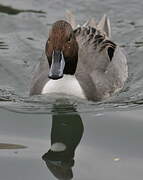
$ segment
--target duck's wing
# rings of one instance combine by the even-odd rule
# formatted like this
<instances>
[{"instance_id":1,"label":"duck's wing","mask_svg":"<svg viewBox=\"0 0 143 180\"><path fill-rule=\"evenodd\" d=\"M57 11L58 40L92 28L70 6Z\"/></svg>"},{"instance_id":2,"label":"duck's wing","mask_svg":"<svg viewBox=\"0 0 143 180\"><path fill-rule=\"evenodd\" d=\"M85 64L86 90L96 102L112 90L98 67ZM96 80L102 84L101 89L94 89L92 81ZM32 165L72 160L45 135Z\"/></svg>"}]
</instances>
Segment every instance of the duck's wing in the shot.
<instances>
[{"instance_id":1,"label":"duck's wing","mask_svg":"<svg viewBox=\"0 0 143 180\"><path fill-rule=\"evenodd\" d=\"M96 70L96 69L91 72L90 75L96 87L96 90L98 94L98 97L102 99L103 98L111 96L114 92L118 91L123 88L123 86L128 76L128 71L127 60L125 55L122 49L118 46L115 47L117 48L115 48L112 60L107 66L105 69L106 70L100 69Z\"/></svg>"},{"instance_id":2,"label":"duck's wing","mask_svg":"<svg viewBox=\"0 0 143 180\"><path fill-rule=\"evenodd\" d=\"M79 59L78 64L77 71L76 75L81 77L83 74L84 78L86 73L89 76L88 81L92 81L92 84L94 84L95 93L97 99L101 99L105 97L109 96L118 89L122 88L124 83L127 78L127 62L126 57L120 47L116 45L116 44L109 40L109 38L105 32L90 26L85 26L83 27L79 27L79 28L75 30L75 32L79 46Z\"/></svg>"},{"instance_id":3,"label":"duck's wing","mask_svg":"<svg viewBox=\"0 0 143 180\"><path fill-rule=\"evenodd\" d=\"M111 30L110 19L104 14L100 21L99 22L97 26L97 30L98 29L104 32L108 38L111 38Z\"/></svg>"},{"instance_id":4,"label":"duck's wing","mask_svg":"<svg viewBox=\"0 0 143 180\"><path fill-rule=\"evenodd\" d=\"M76 20L74 15L73 12L72 12L69 10L67 10L65 16L68 23L70 23L73 29L76 29L78 25L76 24Z\"/></svg>"},{"instance_id":5,"label":"duck's wing","mask_svg":"<svg viewBox=\"0 0 143 180\"><path fill-rule=\"evenodd\" d=\"M78 42L79 48L79 59L81 59L80 63L84 63L85 66L91 71L95 69L96 68L97 69L102 68L100 69L106 70L106 68L111 61L113 56L114 51L116 47L116 44L109 40L110 39L109 36L111 36L111 30L109 18L106 18L108 17L104 15L103 17L97 25L96 22L93 18L85 23L84 25L79 27L74 30L75 35ZM82 60L81 58L82 56Z\"/></svg>"},{"instance_id":6,"label":"duck's wing","mask_svg":"<svg viewBox=\"0 0 143 180\"><path fill-rule=\"evenodd\" d=\"M49 68L48 61L46 57L45 52L43 52L43 53L40 59L39 58L39 62L36 66L35 68L34 66L34 72L33 70L32 77L30 91L30 95L33 95L40 94L42 90L45 83L49 80L48 75Z\"/></svg>"}]
</instances>

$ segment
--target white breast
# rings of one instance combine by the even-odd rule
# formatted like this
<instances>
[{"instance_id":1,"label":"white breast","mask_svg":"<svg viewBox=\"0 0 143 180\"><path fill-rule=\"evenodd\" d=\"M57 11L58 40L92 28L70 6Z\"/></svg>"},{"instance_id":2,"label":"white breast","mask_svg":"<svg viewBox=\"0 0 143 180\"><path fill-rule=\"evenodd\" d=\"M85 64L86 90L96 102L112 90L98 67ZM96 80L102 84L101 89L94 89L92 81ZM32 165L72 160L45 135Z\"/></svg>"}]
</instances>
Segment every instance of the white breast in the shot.
<instances>
[{"instance_id":1,"label":"white breast","mask_svg":"<svg viewBox=\"0 0 143 180\"><path fill-rule=\"evenodd\" d=\"M63 94L76 96L83 99L87 99L86 98L84 94L83 90L80 85L75 76L71 75L64 75L63 78L56 80L52 80L52 79L47 82L43 88L41 95L42 94L57 93L61 93Z\"/></svg>"}]
</instances>

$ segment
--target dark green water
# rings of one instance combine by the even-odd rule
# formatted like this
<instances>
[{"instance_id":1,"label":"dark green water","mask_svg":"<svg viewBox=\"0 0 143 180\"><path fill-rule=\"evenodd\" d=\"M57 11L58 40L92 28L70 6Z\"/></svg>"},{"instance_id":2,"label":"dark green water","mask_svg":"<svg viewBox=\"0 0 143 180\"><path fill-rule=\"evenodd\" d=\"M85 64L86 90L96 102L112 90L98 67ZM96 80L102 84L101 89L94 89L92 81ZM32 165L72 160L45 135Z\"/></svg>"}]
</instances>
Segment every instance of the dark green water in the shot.
<instances>
[{"instance_id":1,"label":"dark green water","mask_svg":"<svg viewBox=\"0 0 143 180\"><path fill-rule=\"evenodd\" d=\"M142 12L143 2L140 0L109 0L105 1L93 0L76 0L71 1L57 0L1 0L0 3L0 180L56 180L54 179L67 180L71 179L78 180L141 180L143 177L143 120L143 69L142 71L143 63L143 10ZM48 34L48 30L53 22L59 19L64 19L65 9L72 9L77 17L78 22L82 23L91 17L97 17L97 22L105 12L111 18L112 34L112 39L119 44L124 47L128 57L129 77L122 91L105 101L93 103L74 98L55 96L57 97L42 96L28 97L30 82L33 68L37 63L42 54ZM66 145L67 149L61 153L53 153L49 152L51 145L56 142L62 142Z\"/></svg>"}]
</instances>

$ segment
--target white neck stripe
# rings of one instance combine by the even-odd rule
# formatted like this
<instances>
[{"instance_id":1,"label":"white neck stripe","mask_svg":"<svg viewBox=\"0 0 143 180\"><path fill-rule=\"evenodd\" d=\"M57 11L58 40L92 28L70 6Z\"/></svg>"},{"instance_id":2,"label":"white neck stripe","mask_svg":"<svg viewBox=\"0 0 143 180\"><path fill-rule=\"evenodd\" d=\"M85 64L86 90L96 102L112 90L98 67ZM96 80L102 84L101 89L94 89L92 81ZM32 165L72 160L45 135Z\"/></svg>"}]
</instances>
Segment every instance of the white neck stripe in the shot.
<instances>
[{"instance_id":1,"label":"white neck stripe","mask_svg":"<svg viewBox=\"0 0 143 180\"><path fill-rule=\"evenodd\" d=\"M64 75L63 78L56 80L52 80L52 79L47 82L43 88L42 92L41 94L58 93L60 93L70 95L76 96L83 99L87 99L86 98L84 94L84 92L80 85L75 76L71 75Z\"/></svg>"}]
</instances>

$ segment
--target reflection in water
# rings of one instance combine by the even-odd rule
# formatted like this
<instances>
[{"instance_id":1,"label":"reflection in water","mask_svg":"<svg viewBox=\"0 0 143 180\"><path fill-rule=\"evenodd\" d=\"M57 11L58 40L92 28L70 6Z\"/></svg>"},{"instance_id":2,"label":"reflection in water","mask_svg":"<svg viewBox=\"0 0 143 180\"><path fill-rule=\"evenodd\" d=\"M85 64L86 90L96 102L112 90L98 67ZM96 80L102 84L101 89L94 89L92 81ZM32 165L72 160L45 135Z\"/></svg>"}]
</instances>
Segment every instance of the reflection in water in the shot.
<instances>
[{"instance_id":1,"label":"reflection in water","mask_svg":"<svg viewBox=\"0 0 143 180\"><path fill-rule=\"evenodd\" d=\"M51 147L48 152L44 154L42 158L46 163L46 164L49 169L57 179L63 180L67 180L72 179L73 175L72 170L72 166L74 166L74 158L75 150L80 141L83 134L83 124L80 115L76 112L74 108L72 106L71 108L74 113L72 114L66 114L60 113L58 112L59 106L57 108L57 105L54 109L55 113L57 109L57 114L52 116L52 121L51 140Z\"/></svg>"}]
</instances>

